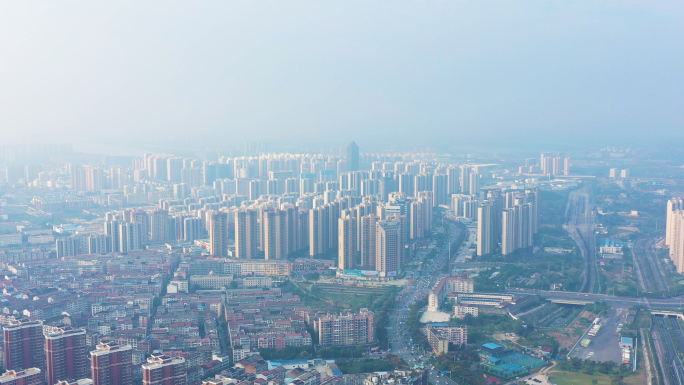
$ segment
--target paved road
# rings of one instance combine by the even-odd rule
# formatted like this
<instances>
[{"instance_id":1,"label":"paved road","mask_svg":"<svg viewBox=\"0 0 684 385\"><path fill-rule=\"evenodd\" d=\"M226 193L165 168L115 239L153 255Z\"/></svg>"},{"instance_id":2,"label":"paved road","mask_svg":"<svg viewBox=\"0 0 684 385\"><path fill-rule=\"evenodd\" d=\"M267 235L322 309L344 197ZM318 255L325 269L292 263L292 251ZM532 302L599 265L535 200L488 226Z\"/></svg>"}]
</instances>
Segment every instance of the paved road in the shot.
<instances>
[{"instance_id":1,"label":"paved road","mask_svg":"<svg viewBox=\"0 0 684 385\"><path fill-rule=\"evenodd\" d=\"M655 249L655 245L663 237L663 232L652 233L648 236L637 239L633 246L633 252L636 262L635 267L637 271L637 276L643 291L652 292L660 291L661 292L669 290L669 283L664 268L657 257Z\"/></svg>"},{"instance_id":2,"label":"paved road","mask_svg":"<svg viewBox=\"0 0 684 385\"><path fill-rule=\"evenodd\" d=\"M560 300L575 301L598 302L605 302L613 306L626 308L637 305L658 309L684 309L684 296L665 298L623 297L601 294L579 293L575 292L553 291L533 290L525 289L509 288L505 291L509 293L520 294L541 295L550 300L558 299Z\"/></svg>"},{"instance_id":3,"label":"paved road","mask_svg":"<svg viewBox=\"0 0 684 385\"><path fill-rule=\"evenodd\" d=\"M585 348L578 345L568 356L583 359L591 359L598 362L605 361L621 362L622 354L619 344L619 338L618 325L623 324L628 314L628 310L623 308L612 308L607 317L600 320L601 327L595 337L591 337L587 336L588 328L580 339L590 338L591 342L589 346Z\"/></svg>"},{"instance_id":4,"label":"paved road","mask_svg":"<svg viewBox=\"0 0 684 385\"><path fill-rule=\"evenodd\" d=\"M580 248L581 253L584 259L584 268L582 292L592 293L596 291L595 289L596 276L598 269L596 264L595 249L594 232L596 228L596 219L591 198L592 194L590 182L584 182L582 187L571 191L568 198L568 202L565 215L566 219L566 223L563 227L569 234ZM598 286L598 293L602 289Z\"/></svg>"},{"instance_id":5,"label":"paved road","mask_svg":"<svg viewBox=\"0 0 684 385\"><path fill-rule=\"evenodd\" d=\"M656 341L656 348L662 368L664 372L666 385L684 385L684 365L677 353L678 350L672 337L667 327L668 322L672 325L673 319L667 320L663 317L659 316L653 316L653 337ZM674 337L677 337L676 332Z\"/></svg>"},{"instance_id":6,"label":"paved road","mask_svg":"<svg viewBox=\"0 0 684 385\"><path fill-rule=\"evenodd\" d=\"M390 313L388 335L390 341L391 353L405 360L411 366L422 365L430 370L430 382L436 385L456 385L454 381L450 380L448 375L443 375L432 368L427 360L433 353L420 351L418 347L411 343L406 323L407 313L412 303L428 295L445 274L441 272L448 260L449 248L445 247L438 254L421 275L415 278L412 286L408 286L408 291ZM458 237L460 229L449 222L449 236L448 243L454 243ZM462 248L454 259L463 258L468 248ZM422 254L420 258L425 258L426 254ZM456 249L451 251L456 254Z\"/></svg>"}]
</instances>

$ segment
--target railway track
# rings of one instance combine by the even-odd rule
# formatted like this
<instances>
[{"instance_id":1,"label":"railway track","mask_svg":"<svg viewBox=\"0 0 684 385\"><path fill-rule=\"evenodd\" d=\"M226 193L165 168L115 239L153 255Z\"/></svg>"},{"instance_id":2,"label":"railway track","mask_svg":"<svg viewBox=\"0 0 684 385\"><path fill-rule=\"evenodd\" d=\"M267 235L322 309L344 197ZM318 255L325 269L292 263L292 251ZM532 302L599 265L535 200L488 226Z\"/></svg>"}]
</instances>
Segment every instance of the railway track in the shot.
<instances>
[{"instance_id":1,"label":"railway track","mask_svg":"<svg viewBox=\"0 0 684 385\"><path fill-rule=\"evenodd\" d=\"M635 262L639 264L640 269L643 280L643 289L649 292L654 292L656 291L665 292L669 291L669 282L657 257L654 251L655 244L658 240L652 236L648 238L639 238L634 244L634 254Z\"/></svg>"}]
</instances>

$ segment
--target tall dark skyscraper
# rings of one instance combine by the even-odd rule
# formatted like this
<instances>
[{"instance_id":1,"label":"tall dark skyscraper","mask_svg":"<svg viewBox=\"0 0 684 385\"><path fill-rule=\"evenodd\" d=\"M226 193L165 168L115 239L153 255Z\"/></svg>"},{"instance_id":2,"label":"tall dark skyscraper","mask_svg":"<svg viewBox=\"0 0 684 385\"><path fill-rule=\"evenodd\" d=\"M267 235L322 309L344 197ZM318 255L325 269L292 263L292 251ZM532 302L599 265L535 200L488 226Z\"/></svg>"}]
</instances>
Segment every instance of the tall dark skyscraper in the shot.
<instances>
[{"instance_id":1,"label":"tall dark skyscraper","mask_svg":"<svg viewBox=\"0 0 684 385\"><path fill-rule=\"evenodd\" d=\"M347 146L347 159L348 171L359 171L359 146L353 141Z\"/></svg>"}]
</instances>

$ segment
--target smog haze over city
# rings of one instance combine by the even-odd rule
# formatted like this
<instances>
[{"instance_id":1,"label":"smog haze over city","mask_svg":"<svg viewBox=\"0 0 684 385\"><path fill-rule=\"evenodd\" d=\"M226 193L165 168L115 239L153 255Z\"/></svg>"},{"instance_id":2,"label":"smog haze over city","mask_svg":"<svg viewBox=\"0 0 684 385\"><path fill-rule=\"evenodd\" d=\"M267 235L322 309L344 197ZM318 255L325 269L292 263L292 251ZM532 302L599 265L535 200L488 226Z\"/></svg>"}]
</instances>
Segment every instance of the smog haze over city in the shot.
<instances>
[{"instance_id":1,"label":"smog haze over city","mask_svg":"<svg viewBox=\"0 0 684 385\"><path fill-rule=\"evenodd\" d=\"M204 2L160 1L138 2L6 1L0 7L0 112L5 140L16 142L34 141L37 136L51 142L147 146L163 144L231 144L254 140L301 144L317 148L354 138L378 151L385 147L486 145L532 147L582 146L593 141L611 141L620 145L660 144L683 138L683 66L684 4L673 1L651 2L552 2L541 4L529 1L339 2Z\"/></svg>"},{"instance_id":2,"label":"smog haze over city","mask_svg":"<svg viewBox=\"0 0 684 385\"><path fill-rule=\"evenodd\" d=\"M607 1L539 2L525 1L206 1L4 1L0 8L0 385L684 385L684 49L684 2Z\"/></svg>"}]
</instances>

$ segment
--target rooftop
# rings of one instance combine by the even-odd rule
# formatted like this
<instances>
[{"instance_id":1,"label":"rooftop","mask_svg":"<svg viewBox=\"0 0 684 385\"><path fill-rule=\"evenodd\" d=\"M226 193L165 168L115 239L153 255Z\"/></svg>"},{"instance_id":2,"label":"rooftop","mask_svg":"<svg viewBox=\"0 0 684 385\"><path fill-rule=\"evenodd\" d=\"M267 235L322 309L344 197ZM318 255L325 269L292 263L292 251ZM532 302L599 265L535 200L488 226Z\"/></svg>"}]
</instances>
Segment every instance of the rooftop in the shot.
<instances>
[{"instance_id":1,"label":"rooftop","mask_svg":"<svg viewBox=\"0 0 684 385\"><path fill-rule=\"evenodd\" d=\"M604 239L602 242L601 246L604 247L623 247L627 246L627 243L613 239Z\"/></svg>"},{"instance_id":2,"label":"rooftop","mask_svg":"<svg viewBox=\"0 0 684 385\"><path fill-rule=\"evenodd\" d=\"M482 345L482 347L493 350L503 348L503 346L495 343L486 343Z\"/></svg>"}]
</instances>

